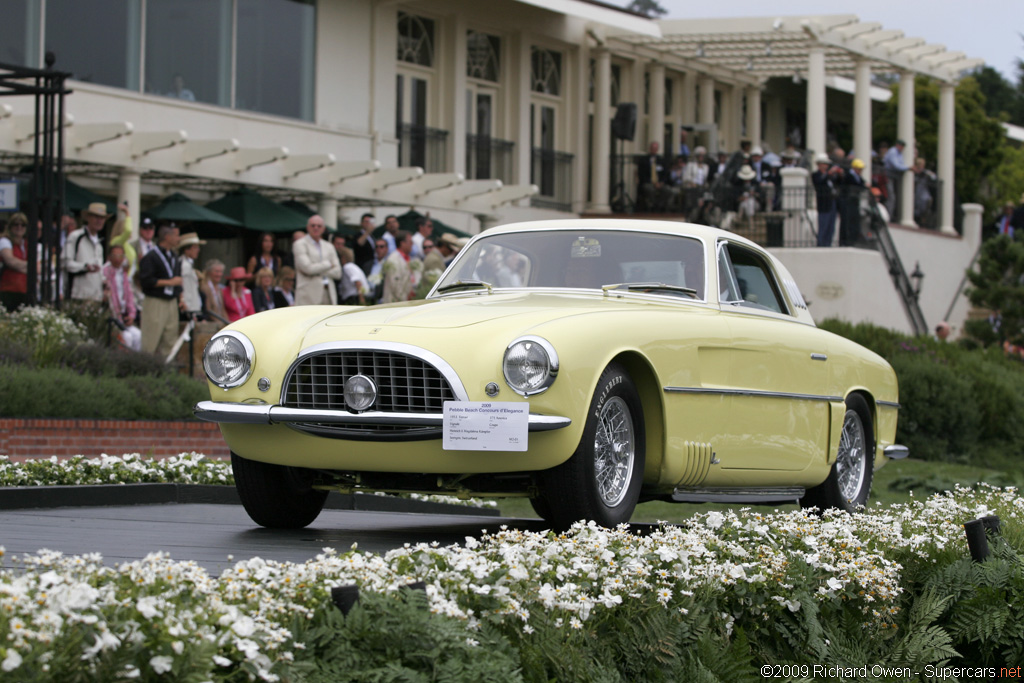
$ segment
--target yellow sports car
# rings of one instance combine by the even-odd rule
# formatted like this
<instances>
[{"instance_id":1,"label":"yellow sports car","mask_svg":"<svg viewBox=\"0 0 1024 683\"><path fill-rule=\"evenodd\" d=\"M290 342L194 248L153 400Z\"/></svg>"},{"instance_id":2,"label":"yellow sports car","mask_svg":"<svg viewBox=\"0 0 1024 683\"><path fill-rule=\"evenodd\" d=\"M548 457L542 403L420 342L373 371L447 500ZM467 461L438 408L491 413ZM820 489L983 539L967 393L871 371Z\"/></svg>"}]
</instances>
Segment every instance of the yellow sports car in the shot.
<instances>
[{"instance_id":1,"label":"yellow sports car","mask_svg":"<svg viewBox=\"0 0 1024 683\"><path fill-rule=\"evenodd\" d=\"M240 320L215 335L203 353L212 398L195 406L198 418L218 422L231 452L238 493L252 520L267 527L303 527L317 518L329 490L443 493L460 496L528 496L538 513L558 529L585 518L609 527L629 520L637 503L649 500L766 503L800 500L803 505L852 509L867 501L874 471L890 458L906 457L907 449L894 443L898 408L897 380L891 366L872 352L816 327L794 280L775 256L730 232L690 224L633 220L564 220L506 225L478 234L456 257L425 300L369 307L303 306L273 310Z\"/></svg>"}]
</instances>

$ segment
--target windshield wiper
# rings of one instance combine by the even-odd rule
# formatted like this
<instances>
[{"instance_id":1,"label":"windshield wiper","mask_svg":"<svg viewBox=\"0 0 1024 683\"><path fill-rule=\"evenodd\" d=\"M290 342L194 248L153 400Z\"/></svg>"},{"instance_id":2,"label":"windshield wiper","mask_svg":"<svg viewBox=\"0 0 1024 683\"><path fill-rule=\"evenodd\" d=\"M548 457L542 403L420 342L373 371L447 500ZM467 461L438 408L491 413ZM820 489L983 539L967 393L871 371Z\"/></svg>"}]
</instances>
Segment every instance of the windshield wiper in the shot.
<instances>
[{"instance_id":1,"label":"windshield wiper","mask_svg":"<svg viewBox=\"0 0 1024 683\"><path fill-rule=\"evenodd\" d=\"M491 283L478 280L457 280L456 282L439 287L436 291L439 293L447 291L452 291L457 289L474 288L482 287L487 289L488 294L492 293L493 287Z\"/></svg>"},{"instance_id":2,"label":"windshield wiper","mask_svg":"<svg viewBox=\"0 0 1024 683\"><path fill-rule=\"evenodd\" d=\"M628 290L659 291L684 294L694 299L700 299L697 290L692 288L681 286L655 282L648 282L644 283L624 283L604 285L602 289L606 295L610 291L622 289Z\"/></svg>"}]
</instances>

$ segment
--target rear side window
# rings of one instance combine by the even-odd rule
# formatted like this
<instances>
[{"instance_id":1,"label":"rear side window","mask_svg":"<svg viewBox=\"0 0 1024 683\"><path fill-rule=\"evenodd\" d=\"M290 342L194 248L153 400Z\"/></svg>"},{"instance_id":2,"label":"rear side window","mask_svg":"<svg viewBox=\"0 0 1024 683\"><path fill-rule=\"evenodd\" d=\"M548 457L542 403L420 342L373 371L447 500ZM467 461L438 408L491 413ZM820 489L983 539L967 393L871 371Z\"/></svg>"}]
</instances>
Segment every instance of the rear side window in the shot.
<instances>
[{"instance_id":1,"label":"rear side window","mask_svg":"<svg viewBox=\"0 0 1024 683\"><path fill-rule=\"evenodd\" d=\"M721 245L719 255L719 275L721 302L726 304L776 312L786 314L790 313L770 265L764 257L751 250L738 245L726 242Z\"/></svg>"}]
</instances>

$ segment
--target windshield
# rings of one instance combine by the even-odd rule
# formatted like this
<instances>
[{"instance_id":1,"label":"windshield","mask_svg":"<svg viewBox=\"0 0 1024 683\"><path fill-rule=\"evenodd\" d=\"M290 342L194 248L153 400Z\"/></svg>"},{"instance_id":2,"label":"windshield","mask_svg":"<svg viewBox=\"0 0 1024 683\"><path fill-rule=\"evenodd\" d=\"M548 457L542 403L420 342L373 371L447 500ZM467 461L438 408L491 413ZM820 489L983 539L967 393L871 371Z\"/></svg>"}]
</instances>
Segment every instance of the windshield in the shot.
<instances>
[{"instance_id":1,"label":"windshield","mask_svg":"<svg viewBox=\"0 0 1024 683\"><path fill-rule=\"evenodd\" d=\"M698 299L705 299L705 269L703 244L692 237L630 231L604 230L552 230L499 234L478 240L461 255L438 283L438 290L462 282L486 283L494 288L569 288L598 289L606 285L626 283L650 283L694 290ZM467 287L461 287L452 290L466 291Z\"/></svg>"}]
</instances>

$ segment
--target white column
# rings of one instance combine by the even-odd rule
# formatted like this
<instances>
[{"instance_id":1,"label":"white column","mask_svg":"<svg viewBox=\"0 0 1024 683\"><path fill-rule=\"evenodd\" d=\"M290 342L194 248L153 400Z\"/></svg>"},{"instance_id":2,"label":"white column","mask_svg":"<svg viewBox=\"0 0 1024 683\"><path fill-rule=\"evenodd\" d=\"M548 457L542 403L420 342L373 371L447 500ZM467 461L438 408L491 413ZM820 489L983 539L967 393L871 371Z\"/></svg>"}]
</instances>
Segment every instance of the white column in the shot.
<instances>
[{"instance_id":1,"label":"white column","mask_svg":"<svg viewBox=\"0 0 1024 683\"><path fill-rule=\"evenodd\" d=\"M594 50L595 62L595 79L593 112L593 152L591 182L591 211L598 213L610 213L609 194L611 140L610 126L611 80L611 56L609 51L605 49Z\"/></svg>"},{"instance_id":2,"label":"white column","mask_svg":"<svg viewBox=\"0 0 1024 683\"><path fill-rule=\"evenodd\" d=\"M140 215L141 211L141 173L136 170L122 170L118 177L118 188L117 203L127 202L133 219L136 238L138 237L138 227L141 219Z\"/></svg>"},{"instance_id":3,"label":"white column","mask_svg":"<svg viewBox=\"0 0 1024 683\"><path fill-rule=\"evenodd\" d=\"M321 196L318 201L318 213L323 219L328 231L334 231L338 224L338 199L328 196Z\"/></svg>"},{"instance_id":4,"label":"white column","mask_svg":"<svg viewBox=\"0 0 1024 683\"><path fill-rule=\"evenodd\" d=\"M673 149L665 149L664 137L665 111L665 65L655 62L651 66L649 73L650 87L649 120L650 124L649 137L653 140L658 141L662 149L662 154L667 156L672 153Z\"/></svg>"},{"instance_id":5,"label":"white column","mask_svg":"<svg viewBox=\"0 0 1024 683\"><path fill-rule=\"evenodd\" d=\"M761 146L764 141L763 136L761 110L761 91L759 87L751 86L746 89L746 115L747 133L754 146Z\"/></svg>"},{"instance_id":6,"label":"white column","mask_svg":"<svg viewBox=\"0 0 1024 683\"><path fill-rule=\"evenodd\" d=\"M871 105L871 72L870 63L866 60L858 60L856 65L854 103L854 154L863 162L865 166L861 173L866 182L870 183L872 171L872 128Z\"/></svg>"},{"instance_id":7,"label":"white column","mask_svg":"<svg viewBox=\"0 0 1024 683\"><path fill-rule=\"evenodd\" d=\"M705 124L714 124L714 108L715 82L712 76L706 75L701 75L698 80L699 96L699 110L697 114L698 123ZM720 139L718 145L718 149L708 149L709 154L713 154L722 149Z\"/></svg>"},{"instance_id":8,"label":"white column","mask_svg":"<svg viewBox=\"0 0 1024 683\"><path fill-rule=\"evenodd\" d=\"M937 159L938 178L942 183L942 189L940 198L941 224L940 228L943 233L956 234L953 225L955 170L954 158L955 152L955 85L943 82L940 86L939 107L939 129Z\"/></svg>"},{"instance_id":9,"label":"white column","mask_svg":"<svg viewBox=\"0 0 1024 683\"><path fill-rule=\"evenodd\" d=\"M906 71L901 74L898 95L898 125L897 134L906 144L903 151L904 162L909 167L913 166L916 148L915 131L915 94L914 73ZM900 224L907 226L916 227L913 217L914 174L910 172L905 172L902 179L901 202L901 215L897 217Z\"/></svg>"},{"instance_id":10,"label":"white column","mask_svg":"<svg viewBox=\"0 0 1024 683\"><path fill-rule=\"evenodd\" d=\"M813 47L809 50L808 63L806 118L806 148L816 153L827 153L826 144L826 99L825 76L825 50L821 47Z\"/></svg>"},{"instance_id":11,"label":"white column","mask_svg":"<svg viewBox=\"0 0 1024 683\"><path fill-rule=\"evenodd\" d=\"M982 224L984 207L980 204L966 203L961 206L964 212L963 223L963 238L965 243L969 248L968 254L981 245Z\"/></svg>"},{"instance_id":12,"label":"white column","mask_svg":"<svg viewBox=\"0 0 1024 683\"><path fill-rule=\"evenodd\" d=\"M697 122L696 109L696 97L697 75L694 71L690 71L683 74L680 102L681 119L684 126Z\"/></svg>"},{"instance_id":13,"label":"white column","mask_svg":"<svg viewBox=\"0 0 1024 683\"><path fill-rule=\"evenodd\" d=\"M513 75L511 81L509 92L512 103L512 140L516 141L513 173L515 177L514 184L531 185L531 156L532 152L530 135L531 119L531 56L530 51L531 43L529 34L520 33L512 37L510 49ZM524 200L524 204L529 200Z\"/></svg>"},{"instance_id":14,"label":"white column","mask_svg":"<svg viewBox=\"0 0 1024 683\"><path fill-rule=\"evenodd\" d=\"M453 35L451 56L449 61L452 66L450 85L452 90L450 94L451 109L447 117L450 127L448 145L449 157L446 170L466 174L466 151L468 126L467 115L467 30L464 15L456 15L451 23Z\"/></svg>"}]
</instances>

